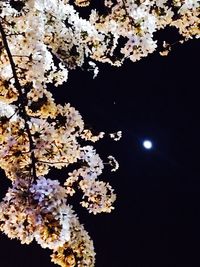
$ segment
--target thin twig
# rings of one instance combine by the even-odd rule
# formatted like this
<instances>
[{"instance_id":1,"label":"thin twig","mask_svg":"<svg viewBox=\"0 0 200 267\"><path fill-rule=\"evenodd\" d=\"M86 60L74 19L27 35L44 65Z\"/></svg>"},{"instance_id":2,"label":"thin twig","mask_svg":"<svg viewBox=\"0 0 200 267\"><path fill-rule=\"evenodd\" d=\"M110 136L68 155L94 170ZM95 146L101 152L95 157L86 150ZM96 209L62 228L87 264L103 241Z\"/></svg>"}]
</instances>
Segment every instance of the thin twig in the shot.
<instances>
[{"instance_id":1,"label":"thin twig","mask_svg":"<svg viewBox=\"0 0 200 267\"><path fill-rule=\"evenodd\" d=\"M69 162L50 162L38 160L37 162L39 163L50 164L50 165L57 164L69 164Z\"/></svg>"}]
</instances>

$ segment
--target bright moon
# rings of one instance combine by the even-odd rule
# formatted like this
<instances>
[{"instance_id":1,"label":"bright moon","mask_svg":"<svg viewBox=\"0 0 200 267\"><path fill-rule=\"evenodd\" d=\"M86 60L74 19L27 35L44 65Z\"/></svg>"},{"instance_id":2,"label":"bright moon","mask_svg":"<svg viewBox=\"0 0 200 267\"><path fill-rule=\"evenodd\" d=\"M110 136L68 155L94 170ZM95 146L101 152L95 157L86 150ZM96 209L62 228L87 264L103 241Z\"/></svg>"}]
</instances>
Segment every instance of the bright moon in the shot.
<instances>
[{"instance_id":1,"label":"bright moon","mask_svg":"<svg viewBox=\"0 0 200 267\"><path fill-rule=\"evenodd\" d=\"M143 143L144 148L147 149L151 149L152 147L152 142L148 140L145 140Z\"/></svg>"}]
</instances>

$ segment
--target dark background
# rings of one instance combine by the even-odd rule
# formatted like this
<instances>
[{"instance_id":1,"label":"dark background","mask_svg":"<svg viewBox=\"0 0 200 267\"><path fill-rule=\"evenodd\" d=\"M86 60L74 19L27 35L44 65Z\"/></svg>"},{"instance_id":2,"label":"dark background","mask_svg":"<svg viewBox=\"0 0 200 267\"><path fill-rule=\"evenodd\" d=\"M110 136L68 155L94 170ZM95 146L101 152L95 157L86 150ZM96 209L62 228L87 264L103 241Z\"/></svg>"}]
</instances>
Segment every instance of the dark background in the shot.
<instances>
[{"instance_id":1,"label":"dark background","mask_svg":"<svg viewBox=\"0 0 200 267\"><path fill-rule=\"evenodd\" d=\"M70 73L68 83L61 87L52 89L57 101L61 103L69 102L80 111L87 125L98 131L113 132L119 130L123 130L123 138L118 142L106 138L95 144L98 153L104 158L109 155L114 155L121 165L117 173L110 173L108 167L100 178L110 183L114 187L117 194L114 211L110 214L91 215L77 204L76 209L82 222L94 241L97 255L96 260L96 267L195 267L200 266L200 159L199 92L199 62L200 56L198 39L173 48L172 52L166 57L162 57L156 52L136 63L127 62L120 68L100 64L100 72L96 79L92 80L92 74L78 69ZM41 267L53 267L49 257L49 250L45 250L35 243L28 246L22 245L16 240L9 240L5 235L0 234L0 267L7 267ZM150 151L146 151L140 144L145 137L153 140L154 148ZM4 195L6 186L3 174L0 181L1 197ZM57 172L53 171L54 178L62 177L62 171Z\"/></svg>"}]
</instances>

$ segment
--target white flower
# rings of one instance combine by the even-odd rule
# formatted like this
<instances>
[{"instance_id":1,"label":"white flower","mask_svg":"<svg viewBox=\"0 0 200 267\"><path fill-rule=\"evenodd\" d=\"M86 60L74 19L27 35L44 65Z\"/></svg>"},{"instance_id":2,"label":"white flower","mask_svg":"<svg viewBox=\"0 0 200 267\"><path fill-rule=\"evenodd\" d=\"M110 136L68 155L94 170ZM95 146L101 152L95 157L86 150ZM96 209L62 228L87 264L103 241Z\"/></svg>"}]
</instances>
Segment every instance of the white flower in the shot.
<instances>
[{"instance_id":1,"label":"white flower","mask_svg":"<svg viewBox=\"0 0 200 267\"><path fill-rule=\"evenodd\" d=\"M111 133L109 134L110 138L111 138L115 141L119 141L121 139L122 135L122 131L116 131L118 132Z\"/></svg>"},{"instance_id":2,"label":"white flower","mask_svg":"<svg viewBox=\"0 0 200 267\"><path fill-rule=\"evenodd\" d=\"M108 155L109 163L110 164L112 168L111 171L114 172L119 168L119 164L116 159L112 156L110 155L109 157Z\"/></svg>"},{"instance_id":3,"label":"white flower","mask_svg":"<svg viewBox=\"0 0 200 267\"><path fill-rule=\"evenodd\" d=\"M16 121L17 119L17 115L15 114L16 110L16 106L4 103L5 102L0 101L0 118L3 117L5 117L9 119L10 117L10 121Z\"/></svg>"}]
</instances>

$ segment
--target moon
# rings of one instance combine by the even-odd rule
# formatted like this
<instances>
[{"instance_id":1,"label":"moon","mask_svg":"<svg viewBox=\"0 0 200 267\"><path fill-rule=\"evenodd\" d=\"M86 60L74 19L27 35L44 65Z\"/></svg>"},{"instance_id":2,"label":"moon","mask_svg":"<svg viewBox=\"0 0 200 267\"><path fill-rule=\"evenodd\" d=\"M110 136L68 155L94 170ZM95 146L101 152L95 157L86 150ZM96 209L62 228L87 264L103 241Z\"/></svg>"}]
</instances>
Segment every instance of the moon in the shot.
<instances>
[{"instance_id":1,"label":"moon","mask_svg":"<svg viewBox=\"0 0 200 267\"><path fill-rule=\"evenodd\" d=\"M149 140L144 140L143 143L143 147L148 150L152 149L153 145L151 141Z\"/></svg>"}]
</instances>

